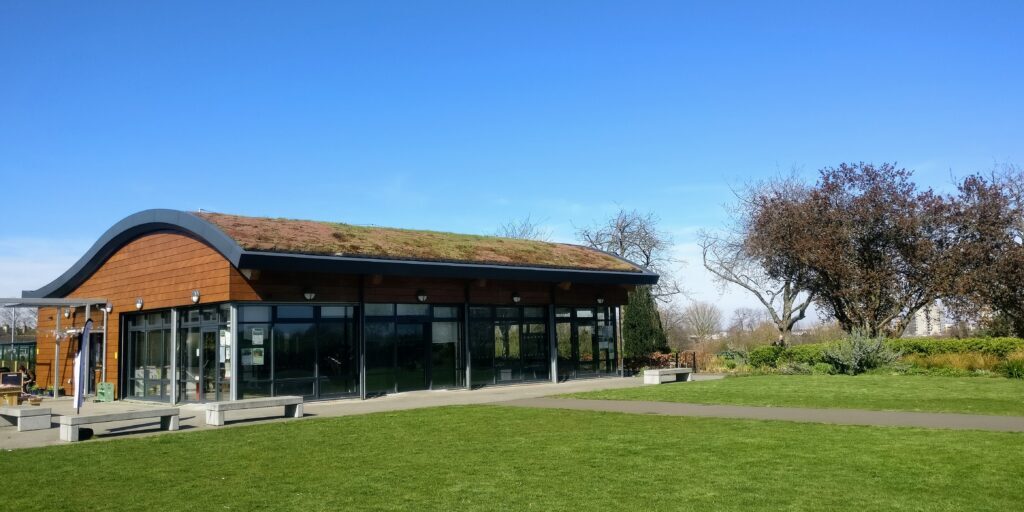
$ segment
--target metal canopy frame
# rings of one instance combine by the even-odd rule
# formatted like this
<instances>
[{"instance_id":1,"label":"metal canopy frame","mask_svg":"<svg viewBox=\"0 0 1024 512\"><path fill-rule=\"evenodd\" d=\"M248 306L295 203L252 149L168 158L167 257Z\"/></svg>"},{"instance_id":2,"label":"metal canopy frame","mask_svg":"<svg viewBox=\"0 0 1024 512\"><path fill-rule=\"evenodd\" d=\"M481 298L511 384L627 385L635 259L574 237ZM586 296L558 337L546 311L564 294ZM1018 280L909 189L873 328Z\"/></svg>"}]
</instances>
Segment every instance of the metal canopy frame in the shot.
<instances>
[{"instance_id":1,"label":"metal canopy frame","mask_svg":"<svg viewBox=\"0 0 1024 512\"><path fill-rule=\"evenodd\" d=\"M52 370L54 386L53 393L53 398L58 398L60 385L59 367L58 362L60 358L60 324L62 316L60 309L64 308L75 309L79 307L84 307L86 320L90 319L92 306L99 306L103 314L102 345L103 349L102 364L102 380L106 382L107 336L108 313L105 307L108 303L107 299L101 298L0 298L0 307L11 308L54 307L58 308L58 313L55 318L55 350ZM89 340L83 340L86 344Z\"/></svg>"}]
</instances>

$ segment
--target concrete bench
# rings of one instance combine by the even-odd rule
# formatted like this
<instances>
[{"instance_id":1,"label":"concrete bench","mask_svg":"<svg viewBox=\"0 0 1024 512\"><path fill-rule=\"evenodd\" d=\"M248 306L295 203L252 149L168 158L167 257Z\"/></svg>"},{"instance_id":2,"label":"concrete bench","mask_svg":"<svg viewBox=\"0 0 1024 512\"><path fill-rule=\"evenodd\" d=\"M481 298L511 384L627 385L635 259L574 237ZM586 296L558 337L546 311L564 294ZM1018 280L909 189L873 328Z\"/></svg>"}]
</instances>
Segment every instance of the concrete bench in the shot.
<instances>
[{"instance_id":1,"label":"concrete bench","mask_svg":"<svg viewBox=\"0 0 1024 512\"><path fill-rule=\"evenodd\" d=\"M16 425L18 432L46 429L51 427L51 409L34 406L27 407L0 407L0 426L7 426Z\"/></svg>"},{"instance_id":2,"label":"concrete bench","mask_svg":"<svg viewBox=\"0 0 1024 512\"><path fill-rule=\"evenodd\" d=\"M643 375L644 385L653 385L665 383L691 380L692 372L692 368L672 368L668 369L661 369L645 370Z\"/></svg>"},{"instance_id":3,"label":"concrete bench","mask_svg":"<svg viewBox=\"0 0 1024 512\"><path fill-rule=\"evenodd\" d=\"M79 441L79 430L80 426L89 424L159 418L161 430L176 431L179 427L179 408L155 408L132 411L85 415L66 415L60 417L60 440L70 442Z\"/></svg>"},{"instance_id":4,"label":"concrete bench","mask_svg":"<svg viewBox=\"0 0 1024 512\"><path fill-rule=\"evenodd\" d=\"M299 396L280 396L276 397L266 397L246 399L233 401L213 402L205 404L206 416L206 425L223 426L225 422L225 412L230 411L284 406L284 417L293 417L298 418L303 416L303 398Z\"/></svg>"}]
</instances>

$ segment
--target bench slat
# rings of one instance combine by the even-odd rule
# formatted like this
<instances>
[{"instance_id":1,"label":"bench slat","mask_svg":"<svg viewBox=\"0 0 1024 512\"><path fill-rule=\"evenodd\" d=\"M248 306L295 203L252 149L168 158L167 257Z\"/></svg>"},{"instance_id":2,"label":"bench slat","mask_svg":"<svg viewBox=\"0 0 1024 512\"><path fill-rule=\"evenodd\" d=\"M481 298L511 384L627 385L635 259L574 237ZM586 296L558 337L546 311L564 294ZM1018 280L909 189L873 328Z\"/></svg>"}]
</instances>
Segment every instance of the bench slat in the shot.
<instances>
[{"instance_id":1,"label":"bench slat","mask_svg":"<svg viewBox=\"0 0 1024 512\"><path fill-rule=\"evenodd\" d=\"M236 410L293 405L304 403L302 396L282 396L280 397L264 397L232 401L216 402L212 402L204 404L206 410L214 412Z\"/></svg>"},{"instance_id":2,"label":"bench slat","mask_svg":"<svg viewBox=\"0 0 1024 512\"><path fill-rule=\"evenodd\" d=\"M65 415L60 417L60 424L65 425L78 425L109 422L173 416L178 416L181 412L176 408L167 408L163 409L151 409L98 414L73 416Z\"/></svg>"},{"instance_id":3,"label":"bench slat","mask_svg":"<svg viewBox=\"0 0 1024 512\"><path fill-rule=\"evenodd\" d=\"M0 416L24 417L28 417L46 415L51 415L51 408L34 407L0 407Z\"/></svg>"}]
</instances>

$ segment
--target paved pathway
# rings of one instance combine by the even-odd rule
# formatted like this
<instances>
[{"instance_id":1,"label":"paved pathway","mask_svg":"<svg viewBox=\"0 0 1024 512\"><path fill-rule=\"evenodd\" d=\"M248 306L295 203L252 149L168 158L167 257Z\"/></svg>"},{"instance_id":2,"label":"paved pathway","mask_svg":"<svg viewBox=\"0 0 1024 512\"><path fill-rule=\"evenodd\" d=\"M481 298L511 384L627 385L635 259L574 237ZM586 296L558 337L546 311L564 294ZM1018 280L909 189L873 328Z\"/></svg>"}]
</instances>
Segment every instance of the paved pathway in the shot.
<instances>
[{"instance_id":1,"label":"paved pathway","mask_svg":"<svg viewBox=\"0 0 1024 512\"><path fill-rule=\"evenodd\" d=\"M640 378L598 378L557 383L535 383L487 387L471 390L419 391L393 394L366 400L348 399L304 403L304 411L307 418L343 416L441 406L497 403L505 401L546 396L562 393L570 393L640 386L642 382ZM56 415L73 415L72 401L68 398L44 400L42 407L50 407L54 415L52 429L17 433L15 427L0 427L0 450L63 444L59 439ZM180 432L184 432L276 421L295 421L282 418L283 407L228 412L228 424L224 427L207 427L203 411L200 405L180 405ZM131 421L90 425L95 431L97 440L160 434L158 421ZM85 403L81 414L93 414L128 411L169 405L129 401L118 401L107 403Z\"/></svg>"},{"instance_id":2,"label":"paved pathway","mask_svg":"<svg viewBox=\"0 0 1024 512\"><path fill-rule=\"evenodd\" d=\"M919 427L966 430L980 430L1014 432L1024 432L1024 417L977 415L945 413L893 412L846 409L822 409L691 404L687 403L610 400L592 400L549 398L542 397L507 401L500 404L506 406L564 409L678 416L710 417L744 419L793 421L851 425Z\"/></svg>"}]
</instances>

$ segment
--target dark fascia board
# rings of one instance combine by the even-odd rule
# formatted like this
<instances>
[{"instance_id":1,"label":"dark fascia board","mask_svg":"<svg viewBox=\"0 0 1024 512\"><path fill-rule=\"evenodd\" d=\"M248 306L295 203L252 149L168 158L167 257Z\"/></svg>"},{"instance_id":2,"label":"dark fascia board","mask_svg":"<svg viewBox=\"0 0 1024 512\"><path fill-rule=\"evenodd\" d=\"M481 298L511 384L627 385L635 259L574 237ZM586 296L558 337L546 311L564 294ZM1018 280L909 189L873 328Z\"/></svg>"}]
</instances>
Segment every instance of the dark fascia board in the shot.
<instances>
[{"instance_id":1,"label":"dark fascia board","mask_svg":"<svg viewBox=\"0 0 1024 512\"><path fill-rule=\"evenodd\" d=\"M627 272L483 264L384 259L335 256L322 256L281 253L247 251L242 254L238 268L354 274L374 274L416 277L564 282L618 285L652 285L657 283L659 276L649 271Z\"/></svg>"},{"instance_id":2,"label":"dark fascia board","mask_svg":"<svg viewBox=\"0 0 1024 512\"><path fill-rule=\"evenodd\" d=\"M80 285L97 270L107 259L128 242L144 234L162 231L172 231L190 234L214 248L233 264L237 264L243 250L236 242L211 223L188 212L166 209L152 209L136 213L125 218L106 231L92 247L67 271L54 281L39 289L21 293L23 298L57 298L65 296Z\"/></svg>"},{"instance_id":3,"label":"dark fascia board","mask_svg":"<svg viewBox=\"0 0 1024 512\"><path fill-rule=\"evenodd\" d=\"M188 212L165 209L153 209L140 212L125 218L106 231L78 262L58 278L42 288L21 293L23 298L55 298L64 297L84 282L115 252L133 239L148 233L163 231L180 232L194 236L222 254L234 267L239 268L355 274L374 274L422 277L509 280L583 283L617 285L652 285L657 283L659 275L637 266L639 272L626 272L483 264L422 261L246 251L215 225Z\"/></svg>"}]
</instances>

